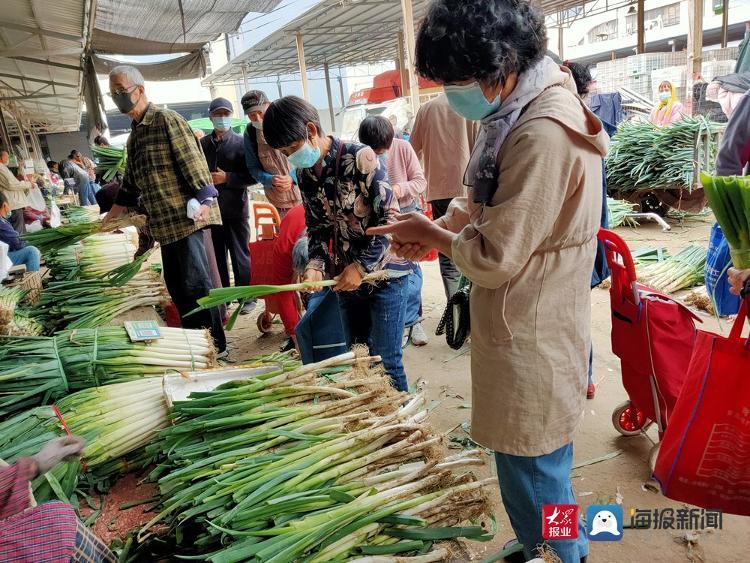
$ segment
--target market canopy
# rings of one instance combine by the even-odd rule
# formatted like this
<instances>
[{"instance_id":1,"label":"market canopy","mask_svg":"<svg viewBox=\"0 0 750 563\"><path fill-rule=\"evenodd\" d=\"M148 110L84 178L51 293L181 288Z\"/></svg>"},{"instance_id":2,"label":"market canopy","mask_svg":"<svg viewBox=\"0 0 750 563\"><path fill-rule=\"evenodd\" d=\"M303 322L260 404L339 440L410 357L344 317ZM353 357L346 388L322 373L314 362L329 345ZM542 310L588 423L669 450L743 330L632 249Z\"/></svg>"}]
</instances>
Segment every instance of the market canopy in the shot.
<instances>
[{"instance_id":1,"label":"market canopy","mask_svg":"<svg viewBox=\"0 0 750 563\"><path fill-rule=\"evenodd\" d=\"M83 96L84 72L83 56L93 28L92 0L59 0L43 3L37 0L3 0L0 18L0 104L4 111L8 128L12 134L17 134L16 128L20 127L19 121L29 124L38 132L68 131L78 129Z\"/></svg>"},{"instance_id":2,"label":"market canopy","mask_svg":"<svg viewBox=\"0 0 750 563\"><path fill-rule=\"evenodd\" d=\"M8 132L17 137L21 128L41 133L78 130L84 100L91 116L91 125L101 131L104 127L103 117L94 108L104 109L95 72L105 72L118 62L111 55L150 55L182 53L182 57L140 66L148 79L177 79L202 77L205 73L204 45L224 33L236 31L248 12L268 13L277 6L281 0L58 0L51 2L36 0L3 0L0 18L0 105L3 109Z\"/></svg>"},{"instance_id":3,"label":"market canopy","mask_svg":"<svg viewBox=\"0 0 750 563\"><path fill-rule=\"evenodd\" d=\"M279 4L280 0L156 0L98 0L92 47L97 71L104 74L119 62L99 55L154 55L184 53L181 57L157 63L135 64L148 80L173 80L204 77L206 69L204 45L215 39L222 33L235 32L248 12L269 13Z\"/></svg>"},{"instance_id":4,"label":"market canopy","mask_svg":"<svg viewBox=\"0 0 750 563\"><path fill-rule=\"evenodd\" d=\"M373 63L398 59L398 35L403 29L403 18L400 0L361 1L324 0L244 52L209 76L203 83L208 86L232 82L246 78L298 73L300 69L297 53L297 35L301 36L304 46L305 61L308 70L320 69L326 64L340 67L359 64ZM541 0L540 4L545 13L551 13L583 5L585 0ZM425 14L430 0L413 0L413 18L417 26Z\"/></svg>"}]
</instances>

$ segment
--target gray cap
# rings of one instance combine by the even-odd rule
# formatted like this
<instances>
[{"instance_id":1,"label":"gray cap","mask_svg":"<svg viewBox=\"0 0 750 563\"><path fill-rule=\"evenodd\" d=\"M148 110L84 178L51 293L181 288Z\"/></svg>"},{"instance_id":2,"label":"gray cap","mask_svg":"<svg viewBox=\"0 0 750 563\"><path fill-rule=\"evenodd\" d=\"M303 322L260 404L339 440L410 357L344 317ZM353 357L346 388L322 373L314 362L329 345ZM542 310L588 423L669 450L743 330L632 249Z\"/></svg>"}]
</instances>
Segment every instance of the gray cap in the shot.
<instances>
[{"instance_id":1,"label":"gray cap","mask_svg":"<svg viewBox=\"0 0 750 563\"><path fill-rule=\"evenodd\" d=\"M241 104L244 112L247 113L250 111L256 111L260 109L264 106L270 103L270 101L265 93L260 90L251 90L244 94L241 100Z\"/></svg>"}]
</instances>

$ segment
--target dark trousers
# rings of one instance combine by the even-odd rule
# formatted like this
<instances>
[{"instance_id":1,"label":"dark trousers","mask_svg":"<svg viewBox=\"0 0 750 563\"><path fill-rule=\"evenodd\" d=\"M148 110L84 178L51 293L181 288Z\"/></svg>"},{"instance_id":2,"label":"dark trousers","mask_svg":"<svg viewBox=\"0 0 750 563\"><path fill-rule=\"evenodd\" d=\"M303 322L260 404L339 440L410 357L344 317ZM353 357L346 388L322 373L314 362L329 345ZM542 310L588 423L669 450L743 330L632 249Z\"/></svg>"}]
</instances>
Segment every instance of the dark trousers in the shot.
<instances>
[{"instance_id":1,"label":"dark trousers","mask_svg":"<svg viewBox=\"0 0 750 563\"><path fill-rule=\"evenodd\" d=\"M173 243L161 247L162 260L165 282L170 295L180 315L183 328L202 328L209 329L219 352L226 350L226 340L218 308L205 309L187 317L187 314L197 308L197 299L206 296L213 287L204 241L203 231L197 231L190 235Z\"/></svg>"},{"instance_id":2,"label":"dark trousers","mask_svg":"<svg viewBox=\"0 0 750 563\"><path fill-rule=\"evenodd\" d=\"M11 215L9 221L14 230L20 235L25 233L24 209L22 208L11 211Z\"/></svg>"},{"instance_id":3,"label":"dark trousers","mask_svg":"<svg viewBox=\"0 0 750 563\"><path fill-rule=\"evenodd\" d=\"M439 254L439 264L444 287L447 299L449 298L458 290L460 274L453 261L443 254ZM430 203L432 207L433 219L436 220L445 215L452 198L433 200Z\"/></svg>"},{"instance_id":4,"label":"dark trousers","mask_svg":"<svg viewBox=\"0 0 750 563\"><path fill-rule=\"evenodd\" d=\"M250 235L250 228L247 218L238 218L234 219L222 217L223 225L211 227L211 233L215 255L221 281L222 287L230 287L229 272L227 258L227 253L231 258L235 286L245 286L250 285L250 275L251 261L248 246Z\"/></svg>"}]
</instances>

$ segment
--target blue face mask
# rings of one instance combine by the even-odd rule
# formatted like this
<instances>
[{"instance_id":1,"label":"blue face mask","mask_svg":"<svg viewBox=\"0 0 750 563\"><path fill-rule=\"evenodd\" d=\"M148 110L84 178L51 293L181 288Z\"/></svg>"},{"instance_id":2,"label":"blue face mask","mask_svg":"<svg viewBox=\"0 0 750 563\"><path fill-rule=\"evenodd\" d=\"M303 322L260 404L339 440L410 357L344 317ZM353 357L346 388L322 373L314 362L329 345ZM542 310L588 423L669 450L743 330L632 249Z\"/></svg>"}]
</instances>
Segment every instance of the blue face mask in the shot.
<instances>
[{"instance_id":1,"label":"blue face mask","mask_svg":"<svg viewBox=\"0 0 750 563\"><path fill-rule=\"evenodd\" d=\"M231 117L211 117L212 124L213 124L215 129L223 132L228 131L231 127Z\"/></svg>"},{"instance_id":2,"label":"blue face mask","mask_svg":"<svg viewBox=\"0 0 750 563\"><path fill-rule=\"evenodd\" d=\"M316 147L314 148L306 141L298 150L288 157L290 164L294 167L300 169L312 168L320 158L320 149Z\"/></svg>"},{"instance_id":3,"label":"blue face mask","mask_svg":"<svg viewBox=\"0 0 750 563\"><path fill-rule=\"evenodd\" d=\"M450 105L455 112L467 119L472 120L481 120L496 111L501 106L501 100L499 94L493 102L488 102L481 88L477 82L466 85L448 85L444 86L444 90Z\"/></svg>"}]
</instances>

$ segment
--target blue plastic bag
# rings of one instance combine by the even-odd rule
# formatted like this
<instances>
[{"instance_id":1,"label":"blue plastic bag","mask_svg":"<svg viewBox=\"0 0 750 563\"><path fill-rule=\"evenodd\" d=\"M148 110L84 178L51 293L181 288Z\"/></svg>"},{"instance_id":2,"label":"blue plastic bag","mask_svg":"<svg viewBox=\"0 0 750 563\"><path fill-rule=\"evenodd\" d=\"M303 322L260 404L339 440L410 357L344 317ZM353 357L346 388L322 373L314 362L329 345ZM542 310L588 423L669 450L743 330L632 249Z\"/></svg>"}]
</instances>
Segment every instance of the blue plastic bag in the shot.
<instances>
[{"instance_id":1,"label":"blue plastic bag","mask_svg":"<svg viewBox=\"0 0 750 563\"><path fill-rule=\"evenodd\" d=\"M712 300L719 316L737 315L740 305L740 298L730 293L730 285L728 281L727 270L731 263L730 248L721 228L717 222L712 228L704 273L707 292Z\"/></svg>"}]
</instances>

